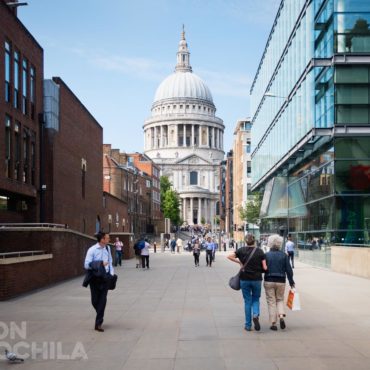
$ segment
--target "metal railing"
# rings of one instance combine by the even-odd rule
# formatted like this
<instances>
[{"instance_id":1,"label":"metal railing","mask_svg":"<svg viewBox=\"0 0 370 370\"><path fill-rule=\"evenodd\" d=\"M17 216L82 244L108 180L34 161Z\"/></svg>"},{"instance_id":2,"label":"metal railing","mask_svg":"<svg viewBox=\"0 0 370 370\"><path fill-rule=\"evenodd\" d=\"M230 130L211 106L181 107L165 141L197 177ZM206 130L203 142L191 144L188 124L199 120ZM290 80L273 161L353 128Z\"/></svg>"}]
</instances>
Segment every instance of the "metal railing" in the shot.
<instances>
[{"instance_id":1,"label":"metal railing","mask_svg":"<svg viewBox=\"0 0 370 370\"><path fill-rule=\"evenodd\" d=\"M42 255L47 253L46 251L42 250L35 250L33 251L24 251L10 252L0 253L0 258L2 259L16 257L22 257L29 256Z\"/></svg>"},{"instance_id":2,"label":"metal railing","mask_svg":"<svg viewBox=\"0 0 370 370\"><path fill-rule=\"evenodd\" d=\"M41 223L40 223L0 223L0 228L6 228L10 227L15 228L29 227L40 228L40 227L45 228L64 228L62 229L68 228L68 225L64 224Z\"/></svg>"}]
</instances>

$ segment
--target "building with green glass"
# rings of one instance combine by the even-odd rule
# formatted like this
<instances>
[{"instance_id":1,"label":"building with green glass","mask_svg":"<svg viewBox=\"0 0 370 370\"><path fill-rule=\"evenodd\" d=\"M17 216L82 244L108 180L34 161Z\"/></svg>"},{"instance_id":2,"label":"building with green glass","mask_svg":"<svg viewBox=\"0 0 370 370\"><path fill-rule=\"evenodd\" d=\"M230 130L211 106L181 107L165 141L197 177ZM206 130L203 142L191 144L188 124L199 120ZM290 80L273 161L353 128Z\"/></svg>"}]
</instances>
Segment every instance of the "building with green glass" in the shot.
<instances>
[{"instance_id":1,"label":"building with green glass","mask_svg":"<svg viewBox=\"0 0 370 370\"><path fill-rule=\"evenodd\" d=\"M352 253L365 251L364 246L370 246L370 4L370 0L282 0L251 89L252 136L254 145L252 157L252 190L264 191L261 212L261 233L290 233L299 249L301 256L321 265L337 265L351 246Z\"/></svg>"}]
</instances>

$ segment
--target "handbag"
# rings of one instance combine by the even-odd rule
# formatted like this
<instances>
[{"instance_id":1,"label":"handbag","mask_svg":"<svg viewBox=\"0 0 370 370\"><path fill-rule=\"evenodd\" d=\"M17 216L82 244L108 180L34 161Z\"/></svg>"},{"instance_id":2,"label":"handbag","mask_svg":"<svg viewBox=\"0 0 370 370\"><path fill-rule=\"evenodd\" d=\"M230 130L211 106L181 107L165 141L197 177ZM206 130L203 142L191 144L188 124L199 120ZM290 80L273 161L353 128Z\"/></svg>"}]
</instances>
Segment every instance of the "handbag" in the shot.
<instances>
[{"instance_id":1,"label":"handbag","mask_svg":"<svg viewBox=\"0 0 370 370\"><path fill-rule=\"evenodd\" d=\"M287 300L287 307L293 311L300 311L301 309L300 298L299 293L296 292L295 289L291 289L289 292Z\"/></svg>"},{"instance_id":2,"label":"handbag","mask_svg":"<svg viewBox=\"0 0 370 370\"><path fill-rule=\"evenodd\" d=\"M118 277L116 274L112 275L108 272L106 277L108 282L108 290L114 290L116 287L116 282L117 284ZM111 256L110 251L106 245L106 249L108 253L108 260L109 264L111 262L109 261Z\"/></svg>"},{"instance_id":3,"label":"handbag","mask_svg":"<svg viewBox=\"0 0 370 370\"><path fill-rule=\"evenodd\" d=\"M241 271L243 271L254 254L256 250L256 248L254 248L247 260L243 266L236 275L230 278L229 281L229 285L232 289L236 290L240 290L240 275Z\"/></svg>"},{"instance_id":4,"label":"handbag","mask_svg":"<svg viewBox=\"0 0 370 370\"><path fill-rule=\"evenodd\" d=\"M108 290L114 290L116 287L116 285L118 277L116 274L112 275L109 274L110 276L108 280Z\"/></svg>"}]
</instances>

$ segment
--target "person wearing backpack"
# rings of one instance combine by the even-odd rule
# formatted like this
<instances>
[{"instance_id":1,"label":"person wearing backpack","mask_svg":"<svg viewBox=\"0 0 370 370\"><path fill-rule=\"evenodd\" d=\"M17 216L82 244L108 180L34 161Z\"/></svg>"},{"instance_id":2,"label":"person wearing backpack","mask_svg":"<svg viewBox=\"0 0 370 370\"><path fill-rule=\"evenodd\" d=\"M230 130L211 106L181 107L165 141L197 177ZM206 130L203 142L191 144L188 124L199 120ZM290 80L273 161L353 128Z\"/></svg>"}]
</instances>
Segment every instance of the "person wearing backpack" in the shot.
<instances>
[{"instance_id":1,"label":"person wearing backpack","mask_svg":"<svg viewBox=\"0 0 370 370\"><path fill-rule=\"evenodd\" d=\"M139 267L141 264L141 251L140 244L141 240L137 240L135 244L134 243L134 248L136 263L136 268L140 268Z\"/></svg>"}]
</instances>

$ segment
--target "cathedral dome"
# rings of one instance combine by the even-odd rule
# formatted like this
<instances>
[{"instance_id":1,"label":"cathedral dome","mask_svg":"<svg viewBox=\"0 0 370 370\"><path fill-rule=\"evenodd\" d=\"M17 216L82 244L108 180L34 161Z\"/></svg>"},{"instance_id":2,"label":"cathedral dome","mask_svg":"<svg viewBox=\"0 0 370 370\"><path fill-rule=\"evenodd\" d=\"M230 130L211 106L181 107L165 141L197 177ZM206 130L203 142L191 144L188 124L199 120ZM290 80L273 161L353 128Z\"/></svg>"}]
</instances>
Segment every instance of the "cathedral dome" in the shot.
<instances>
[{"instance_id":1,"label":"cathedral dome","mask_svg":"<svg viewBox=\"0 0 370 370\"><path fill-rule=\"evenodd\" d=\"M176 71L176 72L167 77L159 86L156 91L154 100L154 104L164 100L173 99L184 98L201 100L206 101L213 104L212 94L211 94L210 90L203 80L196 75L190 71Z\"/></svg>"}]
</instances>

